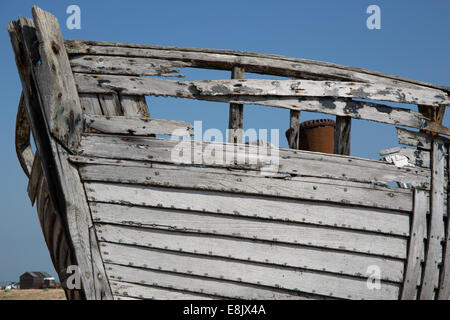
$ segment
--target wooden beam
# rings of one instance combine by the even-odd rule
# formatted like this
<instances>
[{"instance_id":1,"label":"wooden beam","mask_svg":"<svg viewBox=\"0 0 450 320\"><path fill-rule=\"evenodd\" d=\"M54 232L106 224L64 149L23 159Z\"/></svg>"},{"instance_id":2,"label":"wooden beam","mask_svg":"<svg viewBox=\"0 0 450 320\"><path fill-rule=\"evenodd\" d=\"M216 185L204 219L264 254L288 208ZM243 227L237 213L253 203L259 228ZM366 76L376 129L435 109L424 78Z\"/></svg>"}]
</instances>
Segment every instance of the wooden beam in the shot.
<instances>
[{"instance_id":1,"label":"wooden beam","mask_svg":"<svg viewBox=\"0 0 450 320\"><path fill-rule=\"evenodd\" d=\"M351 135L350 137L351 129L351 117L346 117L336 116L336 124L334 136L334 153L342 155L350 155L350 149Z\"/></svg>"},{"instance_id":2,"label":"wooden beam","mask_svg":"<svg viewBox=\"0 0 450 320\"><path fill-rule=\"evenodd\" d=\"M74 74L75 79L80 93L110 93L121 92L122 94L168 96L240 104L252 104L323 113L375 121L385 123L422 129L426 129L439 133L450 135L450 128L428 121L422 114L407 109L392 107L380 104L362 101L349 100L345 98L290 96L277 96L275 91L267 96L261 96L257 89L248 91L242 85L240 93L234 93L226 88L222 91L222 95L201 93L199 82L176 81L138 77L130 77L103 75ZM239 80L227 80L234 81L239 89Z\"/></svg>"},{"instance_id":3,"label":"wooden beam","mask_svg":"<svg viewBox=\"0 0 450 320\"><path fill-rule=\"evenodd\" d=\"M180 121L171 120L153 119L141 117L135 117L92 115L86 114L84 118L85 122L85 129L89 132L95 132L113 134L123 134L141 136L150 136L155 134L162 135L185 136L193 136L192 127L189 123Z\"/></svg>"},{"instance_id":4,"label":"wooden beam","mask_svg":"<svg viewBox=\"0 0 450 320\"><path fill-rule=\"evenodd\" d=\"M184 77L176 67L190 66L188 63L167 61L167 60L132 57L104 56L80 55L70 57L70 64L73 72L103 74L139 75L151 76L174 77Z\"/></svg>"},{"instance_id":5,"label":"wooden beam","mask_svg":"<svg viewBox=\"0 0 450 320\"><path fill-rule=\"evenodd\" d=\"M359 82L324 81L302 80L272 80L258 79L236 80L212 80L182 81L108 75L99 75L81 74L82 79L97 79L92 85L91 91L103 91L110 92L114 88L121 88L124 93L166 95L168 90L174 91L180 96L186 95L205 96L227 96L238 95L293 97L329 97L352 98L389 101L404 103L425 103L431 106L438 106L443 104L450 103L450 99L438 94L437 90L430 92L424 89L394 88L381 84L370 84ZM241 72L236 76L242 76ZM177 93L180 88L182 91Z\"/></svg>"},{"instance_id":6,"label":"wooden beam","mask_svg":"<svg viewBox=\"0 0 450 320\"><path fill-rule=\"evenodd\" d=\"M427 195L424 191L415 188L414 193L414 209L412 217L412 223L408 248L408 255L401 297L402 300L415 300L417 297L417 285L421 280L421 266L424 249L424 243L427 231L427 222L426 217L429 210L428 206Z\"/></svg>"},{"instance_id":7,"label":"wooden beam","mask_svg":"<svg viewBox=\"0 0 450 320\"><path fill-rule=\"evenodd\" d=\"M289 148L292 149L299 149L299 134L300 132L299 128L300 122L300 111L296 110L290 110L290 128L286 131L286 135L288 142Z\"/></svg>"},{"instance_id":8,"label":"wooden beam","mask_svg":"<svg viewBox=\"0 0 450 320\"><path fill-rule=\"evenodd\" d=\"M236 65L243 66L249 72L317 80L325 80L356 81L374 83L383 83L395 87L430 88L442 90L444 94L449 92L450 88L399 77L363 69L339 65L331 63L266 54L225 50L167 47L148 45L128 44L113 42L74 40L67 40L65 44L69 54L76 55L82 54L153 58L173 61L177 60L188 64L189 67L229 70Z\"/></svg>"},{"instance_id":9,"label":"wooden beam","mask_svg":"<svg viewBox=\"0 0 450 320\"><path fill-rule=\"evenodd\" d=\"M228 142L235 143L243 143L242 138L243 140L243 135L242 131L243 127L243 104L230 103L229 116L229 123L228 127L229 131ZM244 79L244 68L236 66L232 70L231 79Z\"/></svg>"},{"instance_id":10,"label":"wooden beam","mask_svg":"<svg viewBox=\"0 0 450 320\"><path fill-rule=\"evenodd\" d=\"M424 271L423 280L420 295L420 300L431 300L435 298L435 289L437 289L439 280L439 265L442 260L442 248L441 241L443 241L444 227L443 221L444 211L444 194L446 187L444 184L445 156L445 145L435 140L432 145L432 163L431 167L432 171L431 201L431 210L429 226L429 233L427 239L427 248Z\"/></svg>"},{"instance_id":11,"label":"wooden beam","mask_svg":"<svg viewBox=\"0 0 450 320\"><path fill-rule=\"evenodd\" d=\"M440 136L436 137L433 137L423 132L415 132L401 128L397 128L397 134L400 144L402 144L415 147L419 149L427 150L431 150L433 141L434 140L444 144L447 144L450 140L445 137Z\"/></svg>"},{"instance_id":12,"label":"wooden beam","mask_svg":"<svg viewBox=\"0 0 450 320\"><path fill-rule=\"evenodd\" d=\"M39 60L33 67L33 75L35 80L38 84L38 88L50 132L69 150L74 150L77 148L82 130L82 110L70 65L57 19L52 15L35 6L33 6L32 11L36 28L36 35L39 42L39 57L34 57Z\"/></svg>"},{"instance_id":13,"label":"wooden beam","mask_svg":"<svg viewBox=\"0 0 450 320\"><path fill-rule=\"evenodd\" d=\"M444 246L444 261L441 270L441 276L438 297L439 300L450 300L450 207L448 204L450 199L448 193L447 194L447 227L445 235ZM450 156L447 154L447 168L450 168ZM450 169L448 173L450 179Z\"/></svg>"},{"instance_id":14,"label":"wooden beam","mask_svg":"<svg viewBox=\"0 0 450 320\"><path fill-rule=\"evenodd\" d=\"M83 298L94 299L95 287L92 270L90 245L84 247L83 228L83 223L90 219L90 212L82 210L83 202L78 201L71 202L80 192L84 195L82 187L74 189L78 192L67 193L67 188L74 187L72 183L76 184L75 175L71 176L71 171L61 169L67 162L67 151L53 137L61 137L51 130L51 122L47 112L55 107L53 98L57 98L70 104L74 101L67 102L65 97L59 96L59 91L53 92L52 90L62 89L58 85L62 85L64 90L68 90L66 79L59 83L60 77L54 74L64 63L50 54L46 63L50 67L51 73L47 76L53 79L45 81L46 66L38 70L43 65L38 63L48 48L41 50L41 55L36 56L36 44L40 41L53 41L49 48L57 55L61 52L58 46L58 35L53 34L53 29L48 32L53 36L45 35L45 30L57 23L54 17L50 17L37 7L33 7L33 13L39 24L41 39L37 38L34 22L30 19L20 17L19 22L11 22L8 27L24 92L27 111L45 177L45 181L48 186L50 199L54 208L54 214L59 220L69 244L72 261L80 267L83 292ZM58 129L64 130L70 127L71 133L65 132L66 135L61 143L70 143L66 147L73 146L71 142L78 141L75 137L79 133L75 133L77 126L72 126L72 121L77 122L78 117L72 109L73 119L66 119L67 123ZM64 112L60 115L53 119L55 124L62 119ZM63 279L66 275L65 270L59 269L58 273ZM47 92L48 96L42 97ZM51 63L55 63L53 69ZM59 31L58 25L55 29ZM76 89L73 83L75 93Z\"/></svg>"}]
</instances>

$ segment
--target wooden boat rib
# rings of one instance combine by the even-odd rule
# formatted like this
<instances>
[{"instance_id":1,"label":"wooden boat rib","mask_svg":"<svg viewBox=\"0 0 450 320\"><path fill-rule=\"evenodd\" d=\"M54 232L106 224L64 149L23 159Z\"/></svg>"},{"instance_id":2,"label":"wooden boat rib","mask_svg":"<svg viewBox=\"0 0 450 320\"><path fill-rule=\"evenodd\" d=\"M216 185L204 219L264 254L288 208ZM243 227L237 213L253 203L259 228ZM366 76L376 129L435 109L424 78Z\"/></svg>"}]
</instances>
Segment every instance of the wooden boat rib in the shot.
<instances>
[{"instance_id":1,"label":"wooden boat rib","mask_svg":"<svg viewBox=\"0 0 450 320\"><path fill-rule=\"evenodd\" d=\"M254 53L75 40L64 41L55 16L33 6L33 19L21 17L8 26L23 89L16 123L16 147L20 164L29 178L28 193L33 204L37 198L37 211L51 257L69 299L450 299L450 246L447 198L449 128L442 125L450 88L365 70L321 62ZM145 98L148 95L231 103L228 143L189 140L194 128L186 122L150 118ZM413 147L383 152L407 157L410 166L398 167L390 162L350 157L350 130L352 117L420 130L397 129L400 143ZM288 137L289 149L265 147L242 143L243 104L250 104L290 109ZM298 125L301 110L336 115L335 155L298 150ZM229 69L233 73L230 80L189 81L180 79L182 68ZM244 72L289 77L285 80L244 79ZM77 265L82 286L71 290L69 268ZM36 154L30 148L30 130L36 145ZM159 138L154 135L182 136L188 139ZM385 102L404 103L405 108L393 107ZM417 112L409 108L411 104L420 105ZM401 187L390 187L389 182L397 182Z\"/></svg>"}]
</instances>

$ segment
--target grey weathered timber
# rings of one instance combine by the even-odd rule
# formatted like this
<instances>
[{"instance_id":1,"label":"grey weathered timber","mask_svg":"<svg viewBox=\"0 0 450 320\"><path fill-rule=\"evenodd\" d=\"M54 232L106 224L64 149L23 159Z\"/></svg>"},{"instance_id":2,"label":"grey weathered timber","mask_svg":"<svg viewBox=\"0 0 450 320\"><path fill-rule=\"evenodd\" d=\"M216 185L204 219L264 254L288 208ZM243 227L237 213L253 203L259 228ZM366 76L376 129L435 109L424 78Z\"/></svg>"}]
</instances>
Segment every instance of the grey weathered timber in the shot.
<instances>
[{"instance_id":1,"label":"grey weathered timber","mask_svg":"<svg viewBox=\"0 0 450 320\"><path fill-rule=\"evenodd\" d=\"M427 103L436 106L450 103L449 96L445 95L438 96L440 91L426 92L431 89L421 89L391 88L384 85L351 82L300 80L271 80L259 79L182 81L111 75L95 75L75 73L80 92L90 91L103 92L111 92L120 88L124 93L135 94L158 95L174 95L174 91L179 91L176 96L213 96L237 96L241 95L260 96L293 97L329 97L352 98L389 101L404 103ZM242 77L241 71L237 76Z\"/></svg>"},{"instance_id":2,"label":"grey weathered timber","mask_svg":"<svg viewBox=\"0 0 450 320\"><path fill-rule=\"evenodd\" d=\"M124 134L142 136L149 136L153 134L179 136L185 136L187 137L193 135L192 127L189 123L180 121L170 120L152 119L143 117L119 116L112 116L92 115L86 114L84 118L85 124L85 129L90 132L94 132L116 134Z\"/></svg>"},{"instance_id":3,"label":"grey weathered timber","mask_svg":"<svg viewBox=\"0 0 450 320\"><path fill-rule=\"evenodd\" d=\"M430 167L430 152L426 150L408 148L402 147L396 147L394 148L386 149L379 151L379 154L384 157L390 156L397 155L403 156L407 158L409 165L414 166L428 168Z\"/></svg>"},{"instance_id":4,"label":"grey weathered timber","mask_svg":"<svg viewBox=\"0 0 450 320\"><path fill-rule=\"evenodd\" d=\"M98 96L103 115L112 116L116 116L123 115L119 98L118 99L118 94L100 94Z\"/></svg>"},{"instance_id":5,"label":"grey weathered timber","mask_svg":"<svg viewBox=\"0 0 450 320\"><path fill-rule=\"evenodd\" d=\"M179 291L171 289L161 288L140 284L131 283L127 283L122 281L111 281L111 287L115 294L119 295L135 297L142 299L163 300L212 300L219 299L219 297L210 296L199 294L195 294L183 291Z\"/></svg>"},{"instance_id":6,"label":"grey weathered timber","mask_svg":"<svg viewBox=\"0 0 450 320\"><path fill-rule=\"evenodd\" d=\"M65 41L67 52L72 55L77 54L142 57L183 61L191 67L231 70L232 66L239 65L244 67L249 72L318 80L326 80L331 79L347 81L355 81L381 83L397 87L422 88L432 88L441 90L448 93L450 88L444 86L440 86L363 69L339 65L331 63L266 54L225 50L167 47L151 45L127 44L115 42L72 40Z\"/></svg>"},{"instance_id":7,"label":"grey weathered timber","mask_svg":"<svg viewBox=\"0 0 450 320\"><path fill-rule=\"evenodd\" d=\"M275 221L244 217L240 217L242 212L255 211L258 203L254 201L253 208L247 206L251 199L240 196L225 195L211 192L206 192L170 189L129 185L120 185L92 182L94 183L85 183L89 201L157 207L184 209L181 221L176 211L170 216L166 209L160 217L160 221L156 222L157 212L152 213L153 224L162 228L174 228L182 231L186 229L202 233L219 233L224 235L248 238L316 246L364 253L368 253L402 259L406 258L406 239L399 237L353 230L320 226L298 224L286 221ZM266 200L262 208L269 208ZM169 219L174 219L173 225L168 224ZM214 207L216 214L209 214L206 212L214 212ZM220 215L221 211L229 215ZM236 217L229 217L232 213ZM278 206L276 210L282 210Z\"/></svg>"},{"instance_id":8,"label":"grey weathered timber","mask_svg":"<svg viewBox=\"0 0 450 320\"><path fill-rule=\"evenodd\" d=\"M149 118L150 117L148 107L144 96L134 96L120 95L120 102L122 107L123 113L126 116L132 116L145 117Z\"/></svg>"},{"instance_id":9,"label":"grey weathered timber","mask_svg":"<svg viewBox=\"0 0 450 320\"><path fill-rule=\"evenodd\" d=\"M173 63L166 60L131 57L96 56L86 55L82 55L78 56L70 57L70 63L73 72L88 73L134 75L159 76L170 77L183 77L175 67L183 67L188 65L184 63Z\"/></svg>"},{"instance_id":10,"label":"grey weathered timber","mask_svg":"<svg viewBox=\"0 0 450 320\"><path fill-rule=\"evenodd\" d=\"M300 115L300 111L296 110L290 110L290 126L287 132L286 131L286 135L288 142L289 148L294 149L298 149L299 147L299 129Z\"/></svg>"},{"instance_id":11,"label":"grey weathered timber","mask_svg":"<svg viewBox=\"0 0 450 320\"><path fill-rule=\"evenodd\" d=\"M79 169L83 180L92 181L103 181L126 184L137 184L188 189L223 192L239 194L248 194L307 200L332 202L395 210L408 211L412 210L412 197L410 192L398 192L393 188L367 188L334 184L330 180L328 183L300 181L276 178L240 175L225 172L221 174L204 172L203 168L192 168L188 171L176 169L133 167L106 165L87 165Z\"/></svg>"},{"instance_id":12,"label":"grey weathered timber","mask_svg":"<svg viewBox=\"0 0 450 320\"><path fill-rule=\"evenodd\" d=\"M275 91L270 95L260 95L257 90L247 93L243 91L231 95L225 88L222 95L202 94L199 88L201 82L177 81L136 77L130 77L107 75L92 75L75 73L74 77L80 93L110 93L119 92L132 95L148 95L165 96L231 103L244 104L252 104L307 111L318 112L367 120L428 130L449 135L450 129L446 127L429 121L420 113L409 110L371 102L351 100L344 98L292 96L277 96ZM226 80L230 82L239 80ZM257 81L267 81L265 80L253 80Z\"/></svg>"},{"instance_id":13,"label":"grey weathered timber","mask_svg":"<svg viewBox=\"0 0 450 320\"><path fill-rule=\"evenodd\" d=\"M441 243L444 232L443 216L444 214L444 193L446 186L444 183L445 149L443 144L438 141L434 141L432 145L432 185L430 194L431 198L430 218L429 227L429 232L427 240L427 250L426 254L423 281L420 294L420 299L429 300L435 298L435 290L438 286L439 278L439 271L438 267L442 260L442 247Z\"/></svg>"},{"instance_id":14,"label":"grey weathered timber","mask_svg":"<svg viewBox=\"0 0 450 320\"><path fill-rule=\"evenodd\" d=\"M334 135L334 153L342 155L350 155L350 149L351 117L346 117L336 116L336 125Z\"/></svg>"},{"instance_id":15,"label":"grey weathered timber","mask_svg":"<svg viewBox=\"0 0 450 320\"><path fill-rule=\"evenodd\" d=\"M77 148L82 128L82 110L70 65L57 19L52 15L35 6L32 9L36 31L36 35L39 42L39 56L31 59L37 59L33 67L33 76L37 86L44 110L45 117L51 133L68 149L73 150Z\"/></svg>"},{"instance_id":16,"label":"grey weathered timber","mask_svg":"<svg viewBox=\"0 0 450 320\"><path fill-rule=\"evenodd\" d=\"M39 158L42 165L43 174L38 185L38 192L36 196L38 200L37 210L42 229L50 252L53 264L59 276L62 283L66 277L66 272L65 268L69 265L76 264L75 256L68 229L65 223L64 209L59 201L62 197L54 171L56 165L49 134L46 124L40 99L32 73L32 60L30 54L30 49L33 43L37 41L33 20L25 18L20 18L19 21L13 21L9 23L8 30L15 56L16 64L19 71L20 78L22 85L27 113L37 150L41 154ZM66 291L67 298L78 299L85 297L84 291L74 290ZM61 248L55 252L53 244L56 242L46 239L56 239L58 244L57 248ZM45 230L53 230L49 234ZM39 200L44 198L44 202Z\"/></svg>"},{"instance_id":17,"label":"grey weathered timber","mask_svg":"<svg viewBox=\"0 0 450 320\"><path fill-rule=\"evenodd\" d=\"M441 270L440 285L438 295L438 299L443 300L450 300L450 215L447 211L447 226L444 243L444 247L443 264ZM450 158L447 154L447 161L448 163L447 168L450 168ZM447 210L449 210L448 201L448 196L447 199ZM449 174L450 177L450 173Z\"/></svg>"},{"instance_id":18,"label":"grey weathered timber","mask_svg":"<svg viewBox=\"0 0 450 320\"><path fill-rule=\"evenodd\" d=\"M81 277L87 299L112 299L111 292L106 276L100 254L98 254L98 243L94 241L93 236L90 231L93 225L91 215L83 185L81 181L76 167L68 161L68 152L55 142L53 145L56 155L56 172L61 182L61 186L64 196L64 202L66 210L66 217L71 239L73 244Z\"/></svg>"},{"instance_id":19,"label":"grey weathered timber","mask_svg":"<svg viewBox=\"0 0 450 320\"><path fill-rule=\"evenodd\" d=\"M416 189L414 193L414 210L412 218L412 223L410 236L407 262L401 298L403 300L415 300L417 297L417 283L421 281L421 259L424 249L424 242L427 231L427 223L426 216L429 210L428 206L427 196L424 191Z\"/></svg>"},{"instance_id":20,"label":"grey weathered timber","mask_svg":"<svg viewBox=\"0 0 450 320\"><path fill-rule=\"evenodd\" d=\"M33 206L37 195L39 187L39 183L42 175L42 171L40 159L39 155L39 151L37 151L33 162L32 168L30 172L29 180L27 188L27 192L29 196L30 200Z\"/></svg>"},{"instance_id":21,"label":"grey weathered timber","mask_svg":"<svg viewBox=\"0 0 450 320\"><path fill-rule=\"evenodd\" d=\"M434 140L439 141L443 143L447 143L450 141L443 136L434 137L422 132L415 132L401 128L397 128L397 134L400 144L411 146L427 150L431 150L432 142Z\"/></svg>"},{"instance_id":22,"label":"grey weathered timber","mask_svg":"<svg viewBox=\"0 0 450 320\"><path fill-rule=\"evenodd\" d=\"M83 111L85 114L94 115L101 115L103 114L102 109L100 105L99 99L97 94L81 94L79 95L81 104Z\"/></svg>"},{"instance_id":23,"label":"grey weathered timber","mask_svg":"<svg viewBox=\"0 0 450 320\"><path fill-rule=\"evenodd\" d=\"M246 80L216 80L194 81L189 84L197 90L199 95L215 96L230 95L274 96L325 97L358 98L363 99L388 101L404 103L427 103L433 106L438 106L442 104L449 104L450 101L447 95L443 95L437 90L429 93L429 89L395 88L381 84L373 84L353 82L331 81L295 80L276 80L254 79L248 79Z\"/></svg>"},{"instance_id":24,"label":"grey weathered timber","mask_svg":"<svg viewBox=\"0 0 450 320\"><path fill-rule=\"evenodd\" d=\"M107 253L107 262L128 266L130 262L136 267L189 274L207 278L233 280L239 282L250 284L259 284L277 289L283 289L348 299L398 299L399 293L399 285L380 282L381 287L378 291L368 289L366 280L317 272L294 269L278 266L263 265L250 262L240 262L214 257L205 258L201 256L146 248L133 247L105 242L101 247L102 253Z\"/></svg>"},{"instance_id":25,"label":"grey weathered timber","mask_svg":"<svg viewBox=\"0 0 450 320\"><path fill-rule=\"evenodd\" d=\"M311 296L292 291L272 289L257 285L251 285L218 279L214 279L203 277L197 277L187 274L183 274L171 272L166 272L158 270L144 269L112 264L106 264L107 272L111 279L121 279L130 283L138 283L155 286L162 288L170 288L187 292L217 296L225 298L256 300L276 299L293 300L310 300ZM313 298L320 299L320 295ZM143 279L151 279L149 280L141 280Z\"/></svg>"},{"instance_id":26,"label":"grey weathered timber","mask_svg":"<svg viewBox=\"0 0 450 320\"><path fill-rule=\"evenodd\" d=\"M25 99L23 93L21 93L20 102L19 101L18 112L16 117L15 140L15 147L17 156L20 164L25 174L30 177L32 170L34 159L34 155L30 143L30 125L27 117L25 103Z\"/></svg>"},{"instance_id":27,"label":"grey weathered timber","mask_svg":"<svg viewBox=\"0 0 450 320\"><path fill-rule=\"evenodd\" d=\"M63 149L51 135L52 129L51 124L46 117L46 112L55 106L50 107L53 97L57 92L50 92L46 99L41 96L48 90L58 89L58 85L66 85L65 90L70 88L70 80L64 79L55 87L47 87L43 89L40 85L43 80L39 77L46 72L40 73L34 66L33 45L38 40L32 19L20 18L18 23L10 23L9 30L12 42L16 55L16 62L21 75L23 90L26 102L28 116L30 121L37 148L39 152L44 173L53 205L51 214L55 219L59 219L63 233L70 238L69 243L70 249L69 254L74 256L81 271L81 275L84 297L88 299L93 299L95 290L92 275L91 252L89 246L85 246L82 224L85 219L90 219L89 211L85 212L77 207L83 205L80 199L84 199L84 204L88 207L82 184L76 185L76 180L71 181L70 170L66 172L68 161L61 154ZM33 13L36 21L40 23L42 41L49 41L46 36L57 42L58 36L51 33L56 31L52 29L49 34L45 34L46 28L57 22L38 8L33 8ZM55 59L64 65L64 61L60 61L49 53L49 61L56 63ZM55 41L52 45L53 54L58 54L57 43ZM63 269L57 271L64 278ZM78 119L73 110L74 121ZM74 177L79 179L78 172ZM58 76L52 76L58 81ZM78 100L75 87L74 92ZM78 145L78 136L75 144ZM79 110L81 118L81 106ZM72 126L70 130L76 130ZM66 119L70 126L70 121ZM71 193L66 193L70 189ZM59 28L55 29L59 32ZM84 196L76 198L80 195Z\"/></svg>"},{"instance_id":28,"label":"grey weathered timber","mask_svg":"<svg viewBox=\"0 0 450 320\"><path fill-rule=\"evenodd\" d=\"M372 265L377 265L383 272L380 279L395 282L402 282L404 262L374 256L360 255L354 253L338 252L326 249L302 247L283 244L260 242L221 237L214 235L202 235L140 228L134 227L103 224L97 224L96 227L101 241L117 243L181 252L226 258L244 261L248 261L320 271L366 278L368 277L367 268Z\"/></svg>"},{"instance_id":29,"label":"grey weathered timber","mask_svg":"<svg viewBox=\"0 0 450 320\"><path fill-rule=\"evenodd\" d=\"M230 103L229 115L228 134L228 142L233 143L243 143L242 139L243 119L243 110L244 106L242 104L238 104ZM244 72L245 74L244 68L236 66L232 68L231 79L244 79Z\"/></svg>"},{"instance_id":30,"label":"grey weathered timber","mask_svg":"<svg viewBox=\"0 0 450 320\"><path fill-rule=\"evenodd\" d=\"M257 170L263 173L266 168L269 175L277 172L364 182L386 183L392 181L397 181L428 189L431 175L430 170L423 168L399 168L381 161L295 150L279 149L274 150L274 155L265 156L265 150L252 145L238 145L235 158L234 144L224 144L211 142L183 141L142 137L132 137L124 138L119 136L88 134L82 139L79 153L85 156L131 160L139 160L183 164L197 164L218 167L229 167L244 168L250 170ZM238 165L234 164L237 156ZM183 150L183 156L178 155ZM217 150L213 155L212 150Z\"/></svg>"},{"instance_id":31,"label":"grey weathered timber","mask_svg":"<svg viewBox=\"0 0 450 320\"><path fill-rule=\"evenodd\" d=\"M297 222L305 224L319 225L349 229L367 231L402 236L409 236L409 215L379 209L358 207L327 203L282 199L276 199L268 197L242 196L240 198L242 202L239 206L240 210L225 210L219 206L226 204L226 194L221 197L216 194L213 197L219 201L215 202L206 202L206 195L198 194L191 191L174 191L176 195L180 195L183 199L191 194L203 204L201 210L205 212L216 213L227 215L233 215L238 212L241 216L246 217L277 220L278 221ZM155 204L167 208L188 209L190 208L179 200L172 204L161 200ZM149 205L153 205L157 201L150 197L148 200ZM277 203L279 203L280 210L276 209ZM236 195L230 199L238 198ZM166 201L171 201L169 197ZM85 177L83 173L81 177Z\"/></svg>"}]
</instances>

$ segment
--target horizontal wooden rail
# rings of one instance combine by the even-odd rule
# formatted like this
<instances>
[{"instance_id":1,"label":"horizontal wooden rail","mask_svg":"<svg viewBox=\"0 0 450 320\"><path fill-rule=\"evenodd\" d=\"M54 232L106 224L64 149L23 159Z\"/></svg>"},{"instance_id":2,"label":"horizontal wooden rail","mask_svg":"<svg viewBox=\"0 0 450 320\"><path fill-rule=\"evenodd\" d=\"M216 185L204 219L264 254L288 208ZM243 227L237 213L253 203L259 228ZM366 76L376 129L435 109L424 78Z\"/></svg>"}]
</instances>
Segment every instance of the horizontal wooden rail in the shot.
<instances>
[{"instance_id":1,"label":"horizontal wooden rail","mask_svg":"<svg viewBox=\"0 0 450 320\"><path fill-rule=\"evenodd\" d=\"M432 88L441 90L446 93L450 92L450 88L372 71L330 63L311 60L285 57L276 55L226 50L166 47L151 45L126 44L114 42L88 41L77 40L66 40L65 44L68 55L78 55L82 54L154 58L186 63L184 66L214 69L230 70L236 65L244 67L246 72L250 72L316 80L338 80L388 84L397 87Z\"/></svg>"},{"instance_id":2,"label":"horizontal wooden rail","mask_svg":"<svg viewBox=\"0 0 450 320\"><path fill-rule=\"evenodd\" d=\"M445 144L449 144L450 140L443 137L432 137L423 132L415 132L401 128L397 128L397 134L400 144L416 147L421 149L430 150L433 140L439 141Z\"/></svg>"},{"instance_id":3,"label":"horizontal wooden rail","mask_svg":"<svg viewBox=\"0 0 450 320\"><path fill-rule=\"evenodd\" d=\"M325 113L340 116L348 116L358 119L363 119L433 131L439 133L450 135L450 128L431 122L421 114L407 109L392 107L386 105L363 101L348 100L348 98L340 98L324 97L337 95L336 89L327 89L326 82L306 81L275 81L280 87L272 84L270 89L257 89L256 83L264 84L271 83L266 80L231 80L209 81L177 81L136 77L132 77L105 75L92 75L75 73L74 76L80 93L117 93L133 95L149 95L178 97L230 103L263 105L290 109ZM348 84L346 97L368 97L366 93L352 94L350 89L352 85ZM247 90L247 81L252 81L255 87ZM288 89L289 85L299 86L300 91ZM320 94L322 97L314 97ZM375 94L369 97L374 98ZM381 98L381 93L377 96Z\"/></svg>"},{"instance_id":4,"label":"horizontal wooden rail","mask_svg":"<svg viewBox=\"0 0 450 320\"><path fill-rule=\"evenodd\" d=\"M262 154L262 149L252 145L238 144L236 148L231 144L211 142L183 141L145 137L127 137L107 135L89 134L82 139L79 152L86 156L121 159L126 160L152 161L168 163L203 164L213 167L231 167L257 171L261 173L273 174L277 172L302 175L374 183L372 182L384 183L395 181L406 183L422 188L429 188L431 174L429 169L419 168L401 168L379 161L311 152L285 149L268 150L267 155ZM183 150L183 157L175 156ZM217 150L213 155L212 150ZM241 159L246 160L245 164Z\"/></svg>"},{"instance_id":5,"label":"horizontal wooden rail","mask_svg":"<svg viewBox=\"0 0 450 320\"><path fill-rule=\"evenodd\" d=\"M93 132L119 134L124 134L142 136L149 136L155 134L162 135L185 136L193 136L192 127L189 123L180 121L155 119L136 117L114 116L91 115L87 114L85 116L85 122L86 130Z\"/></svg>"}]
</instances>

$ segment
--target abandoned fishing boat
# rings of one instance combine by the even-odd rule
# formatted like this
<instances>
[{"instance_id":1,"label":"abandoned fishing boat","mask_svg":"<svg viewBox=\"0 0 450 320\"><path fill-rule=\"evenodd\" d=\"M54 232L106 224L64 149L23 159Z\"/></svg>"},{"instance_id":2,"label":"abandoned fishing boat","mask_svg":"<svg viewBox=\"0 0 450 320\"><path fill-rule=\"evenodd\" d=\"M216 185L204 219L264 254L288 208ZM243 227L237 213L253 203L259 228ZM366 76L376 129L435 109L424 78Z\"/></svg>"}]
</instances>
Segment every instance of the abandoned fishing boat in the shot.
<instances>
[{"instance_id":1,"label":"abandoned fishing boat","mask_svg":"<svg viewBox=\"0 0 450 320\"><path fill-rule=\"evenodd\" d=\"M63 39L56 17L36 7L32 8L33 19L21 17L9 24L8 28L23 89L19 104L16 128L16 149L21 166L29 178L28 193L37 210L49 252L69 299L450 299L450 228L447 201L449 128L442 125L450 88L365 70L328 63L256 53ZM229 134L227 143L192 140L193 126L185 122L150 118L145 96L159 96L210 101L230 104ZM286 119L289 150L266 144L242 144L243 108L247 104L290 109L290 119ZM352 117L397 126L399 142L407 147L382 151L383 160L350 157L350 129ZM173 80L169 76L180 76L181 68L199 68L231 71L231 79L203 81ZM332 128L326 149L300 150L307 138L307 129ZM301 110L335 115L337 120L300 124ZM247 78L255 73L278 77L272 80ZM36 146L35 152L30 145L30 130ZM402 108L392 106L392 102L404 104Z\"/></svg>"}]
</instances>

